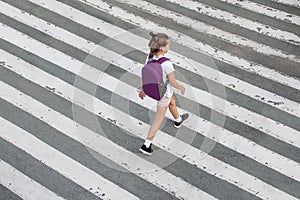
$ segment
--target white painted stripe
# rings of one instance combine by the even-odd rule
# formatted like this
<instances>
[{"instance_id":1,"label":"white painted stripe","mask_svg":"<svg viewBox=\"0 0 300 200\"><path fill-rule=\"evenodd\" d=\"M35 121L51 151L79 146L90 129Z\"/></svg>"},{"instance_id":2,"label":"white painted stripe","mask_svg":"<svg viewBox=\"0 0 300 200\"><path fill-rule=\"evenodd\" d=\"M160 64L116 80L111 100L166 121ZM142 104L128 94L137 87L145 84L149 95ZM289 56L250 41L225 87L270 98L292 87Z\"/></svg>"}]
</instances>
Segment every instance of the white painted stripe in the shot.
<instances>
[{"instance_id":1,"label":"white painted stripe","mask_svg":"<svg viewBox=\"0 0 300 200\"><path fill-rule=\"evenodd\" d=\"M9 101L19 105L19 107L31 114L33 110L38 111L39 115L48 116L43 120L47 123L52 122L57 126L64 131L63 133L68 136L100 153L119 165L134 173L144 179L179 198L193 200L197 198L206 199L215 199L215 198L168 172L119 146L106 138L85 128L80 130L84 130L84 135L79 133L77 129L80 125L64 116L49 108L28 96L0 81L1 91L1 97ZM58 167L65 174L72 176L66 169L76 172L85 177L84 180L90 182L80 183L94 189L96 188L94 184L98 183L96 186L101 188L99 196L104 193L106 194L104 199L137 199L137 198L108 182L105 183L97 179L98 174L82 166L46 144L32 136L23 130L14 130L19 128L12 129L11 124L0 120L1 125L7 133L0 133L3 138L16 145L30 154L40 159L52 168L57 169L58 160L62 166ZM73 93L73 88L63 83L62 87L58 88L61 92ZM109 112L112 110L103 105L102 108ZM17 102L13 99L18 96L21 101ZM55 163L47 158L45 156L51 157ZM59 82L54 82L54 85L59 84ZM108 193L113 196L108 197ZM47 81L50 81L49 76ZM72 99L72 96L67 96ZM63 91L59 89L64 88ZM93 178L94 182L90 180Z\"/></svg>"},{"instance_id":2,"label":"white painted stripe","mask_svg":"<svg viewBox=\"0 0 300 200\"><path fill-rule=\"evenodd\" d=\"M7 188L20 197L25 200L37 200L46 199L51 200L64 199L38 183L21 172L14 168L12 166L0 159L0 184ZM2 133L5 130L1 130Z\"/></svg>"},{"instance_id":3,"label":"white painted stripe","mask_svg":"<svg viewBox=\"0 0 300 200\"><path fill-rule=\"evenodd\" d=\"M161 131L159 131L154 142L159 147L178 157L219 178L227 181L249 192L254 194L263 199L270 199L290 198L290 196L275 188L246 173L218 160L191 146L179 140L168 135ZM5 88L5 95L0 93L3 98L29 113L41 119L58 130L77 140L78 136L84 144L97 151L101 152L106 149L112 149L108 147L99 142L107 141L100 136L94 137L95 133L79 125L78 129L84 133L84 139L78 135L74 135L74 126L73 121L65 117L60 114L28 96L5 84L0 82L1 88ZM116 119L115 124L138 137L144 138L149 125L143 123L136 119L121 112L102 102L95 99L94 105L98 105L94 108L89 107L87 102L93 98L85 93L78 91L82 101L77 103L84 106L90 111L96 113L101 112L101 117L106 120L111 119ZM55 93L60 96L66 99L72 99L74 89L69 85L57 78L49 75L21 60L13 64L16 68L22 72L25 77L31 79L44 88L46 83L50 87L55 88ZM113 159L109 151L103 155L110 155L108 159ZM128 166L132 165L130 159L127 163L122 165ZM127 93L130 91L125 87L121 86ZM96 73L90 68L91 72L95 75ZM117 86L114 82L109 85ZM94 78L98 77L99 74L93 77ZM24 73L27 69L28 73ZM51 80L50 84L47 80ZM133 171L136 173L141 171ZM36 76L31 76L33 74Z\"/></svg>"},{"instance_id":4,"label":"white painted stripe","mask_svg":"<svg viewBox=\"0 0 300 200\"><path fill-rule=\"evenodd\" d=\"M287 5L291 6L298 7L300 8L300 0L270 0L272 1Z\"/></svg>"},{"instance_id":5,"label":"white painted stripe","mask_svg":"<svg viewBox=\"0 0 300 200\"><path fill-rule=\"evenodd\" d=\"M220 82L222 84L235 90L239 92L247 95L269 105L274 106L273 102L280 102L280 104L275 107L296 116L300 116L299 103L294 102L264 90L235 78L219 72L213 69L202 64L186 58L180 58L183 57L175 53L174 58L174 62L185 63L183 67L191 71L214 81ZM27 24L31 24L31 26L39 28L48 34L58 38L89 53L96 48L101 48L89 43L83 39L61 29L42 21L38 21L34 17L31 21L29 18L29 22L26 20ZM110 56L111 60L108 61L113 61L119 56L110 51L103 49L103 52L108 52L100 57ZM146 45L147 41L144 39L138 37L136 38L126 38L132 40L137 41L139 45ZM203 69L195 71L194 66L196 66ZM139 46L134 44L130 46L132 46L135 48L139 48ZM12 43L16 42L14 38L13 37L11 41ZM27 16L22 16L21 19L26 19ZM19 46L24 46L19 43L14 43ZM124 62L119 65L124 67ZM23 39L18 42L24 42ZM117 38L122 40L124 38ZM40 45L38 42L37 44L39 47ZM133 65L126 65L129 66L135 66ZM24 35L19 37L25 37ZM6 35L11 35L6 33ZM145 53L147 50L144 50Z\"/></svg>"},{"instance_id":6,"label":"white painted stripe","mask_svg":"<svg viewBox=\"0 0 300 200\"><path fill-rule=\"evenodd\" d=\"M252 147L257 145L256 144L239 136L237 136L233 133L224 130L224 132L228 133L222 142L222 144L240 152L264 164L268 159L272 158L272 152L268 150L265 150L270 153L265 153L263 149L264 154L257 157L256 152L251 150L256 148ZM61 53L56 50L52 50L45 45L37 43L34 42L34 40L30 40L27 38L23 38L22 41L23 42L21 46L27 46L27 47L31 46L39 50L33 50L34 53L43 54L45 59L49 59L52 62L60 66L72 66L73 69L76 66L82 66L83 64L78 63L73 59ZM277 157L277 154L274 159L267 162L266 166L277 166L277 169L283 170L280 168L285 168L285 163L279 164L282 159L281 156ZM238 142L238 144L246 143L244 145L249 146L248 150L241 146L240 145L237 149L235 141L241 140L245 142ZM214 126L218 131L218 127L209 123L205 123L200 127L207 127L206 131L209 130L209 126ZM16 35L12 32L6 31L12 38L22 38L20 35ZM97 74L96 69L95 72L88 75L92 75ZM283 169L289 173L290 173L290 170ZM92 80L91 77L87 77L88 80ZM235 140L230 137L236 137ZM201 133L206 134L202 130ZM283 161L287 159L283 157ZM24 45L27 41L28 44ZM217 138L211 138L215 140ZM261 148L259 145L257 148ZM262 150L257 150L260 151ZM289 161L291 160L286 160Z\"/></svg>"},{"instance_id":7,"label":"white painted stripe","mask_svg":"<svg viewBox=\"0 0 300 200\"><path fill-rule=\"evenodd\" d=\"M0 117L0 121L1 129L0 135L2 138L15 145L29 154L60 173L95 195L104 199L139 199L125 190L110 182L98 174L94 172L77 162L58 151L52 147L41 141L24 130L9 122ZM6 88L2 81L0 81L1 87ZM5 93L3 88L0 93ZM76 135L75 128L73 130ZM104 192L105 196L101 196ZM39 199L46 199L44 197ZM9 94L4 95L0 97L8 95ZM31 106L35 107L33 104Z\"/></svg>"},{"instance_id":8,"label":"white painted stripe","mask_svg":"<svg viewBox=\"0 0 300 200\"><path fill-rule=\"evenodd\" d=\"M288 22L296 25L300 25L300 16L299 16L289 13L270 7L250 1L246 0L241 1L237 0L219 0L227 3L232 4L251 11L265 15L270 17Z\"/></svg>"},{"instance_id":9,"label":"white painted stripe","mask_svg":"<svg viewBox=\"0 0 300 200\"><path fill-rule=\"evenodd\" d=\"M229 23L238 25L239 26L259 33L265 35L287 42L298 45L300 45L300 39L296 34L285 31L256 22L240 17L234 15L228 12L217 9L211 7L198 2L187 0L183 2L178 0L167 0L170 1L180 3L180 6L186 7L186 8L194 10L198 12L221 20ZM168 18L180 24L187 25L191 27L200 31L205 32L205 28L201 30L201 26L205 26L197 21L196 21L175 12L167 10L155 5L145 1L125 0L116 0L131 6L134 6L142 10L152 14L156 16L163 16L164 18ZM223 33L221 31L218 35Z\"/></svg>"},{"instance_id":10,"label":"white painted stripe","mask_svg":"<svg viewBox=\"0 0 300 200\"><path fill-rule=\"evenodd\" d=\"M247 71L258 74L262 76L291 87L299 89L300 81L298 79L284 75L281 73L258 64L252 63L224 52L198 42L187 36L179 34L171 30L160 27L153 23L135 15L130 14L125 11L114 6L111 9L108 4L99 0L99 5L92 5L96 8L104 11L111 15L119 18L130 23L132 23L146 29L153 28L162 29L171 36L173 40L189 47L197 51L201 51L215 58ZM125 30L96 18L56 1L49 3L48 1L38 0L33 1L42 6L67 18L101 33L127 44L128 45L140 50L144 50L148 43L145 39L130 33ZM182 56L170 50L170 54L176 55L181 58Z\"/></svg>"}]
</instances>

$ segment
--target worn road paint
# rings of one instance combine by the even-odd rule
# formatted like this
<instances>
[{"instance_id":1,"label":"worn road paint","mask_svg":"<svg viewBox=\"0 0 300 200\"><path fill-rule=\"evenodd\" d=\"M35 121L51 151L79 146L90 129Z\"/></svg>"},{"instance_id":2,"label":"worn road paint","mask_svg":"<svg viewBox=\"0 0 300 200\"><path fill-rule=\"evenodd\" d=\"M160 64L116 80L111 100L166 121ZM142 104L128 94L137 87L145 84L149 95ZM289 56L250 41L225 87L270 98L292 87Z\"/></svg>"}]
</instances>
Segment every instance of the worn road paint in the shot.
<instances>
[{"instance_id":1,"label":"worn road paint","mask_svg":"<svg viewBox=\"0 0 300 200\"><path fill-rule=\"evenodd\" d=\"M174 41L178 42L188 47L197 51L200 51L213 57L239 68L262 76L291 87L299 89L300 81L298 79L284 75L276 71L265 67L259 64L252 63L248 61L232 55L226 52L214 48L199 42L185 35L176 33L175 31L168 29L164 31L170 35ZM106 35L122 42L130 46L134 44L136 49L144 49L148 42L145 39L133 34L122 34L123 33L128 33L127 31L118 27L86 14L59 2L49 2L40 0L36 0L32 3L40 3L40 5L80 24L82 24L98 32ZM111 15L119 18L130 23L134 23L142 28L148 29L149 27L154 28L165 29L160 27L153 23L116 7L115 6L111 7L107 4L99 0L99 6L92 5L96 8L104 11ZM174 51L170 51L170 54L177 55ZM130 38L127 37L130 35ZM144 39L145 45L143 42Z\"/></svg>"}]
</instances>

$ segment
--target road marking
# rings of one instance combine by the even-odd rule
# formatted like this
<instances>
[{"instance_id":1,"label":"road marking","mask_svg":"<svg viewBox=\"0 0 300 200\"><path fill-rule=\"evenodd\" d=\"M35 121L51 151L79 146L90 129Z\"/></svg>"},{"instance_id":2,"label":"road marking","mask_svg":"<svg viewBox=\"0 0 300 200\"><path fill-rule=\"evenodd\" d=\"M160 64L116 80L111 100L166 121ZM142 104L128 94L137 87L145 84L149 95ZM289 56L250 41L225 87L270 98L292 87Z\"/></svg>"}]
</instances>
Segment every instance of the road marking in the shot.
<instances>
[{"instance_id":1,"label":"road marking","mask_svg":"<svg viewBox=\"0 0 300 200\"><path fill-rule=\"evenodd\" d=\"M206 5L194 1L186 0L183 4L182 1L179 5L196 11L209 16L228 22L261 34L265 35L287 42L298 45L300 45L300 38L296 35L292 33L275 28L256 22L240 17L234 15L228 12L216 9L212 9L212 8ZM199 31L205 32L205 29L202 29L203 24L177 13L168 10L147 2L145 1L139 1L137 2L133 0L116 0L119 2L124 3L131 6L134 6L142 10L152 14L156 16L163 16L184 25L187 25ZM167 0L174 2L181 2L176 0ZM224 33L220 32L218 35Z\"/></svg>"},{"instance_id":2,"label":"road marking","mask_svg":"<svg viewBox=\"0 0 300 200\"><path fill-rule=\"evenodd\" d=\"M239 35L227 32L215 27L209 25L200 21L194 20L172 11L162 10L158 5L154 7L158 8L161 12L156 11L151 8L148 9L153 11L155 13L162 15L162 13L170 15L169 18L176 21L177 23L181 23L186 26L189 26L200 33L212 35L218 38L231 43L231 44L236 45L248 47L262 54L276 56L289 59L296 62L300 63L300 59L294 55L288 54L280 50L270 46L253 41ZM209 11L205 11L208 9L202 3L200 8L198 3L189 1L182 2L177 0L167 0L170 2L175 3L180 6L197 11L201 8L201 13L210 16L220 19L220 18L224 21L231 22L229 23L235 24L230 21L222 18L222 17L226 16L219 10L211 9ZM94 1L90 0L88 1L94 4L98 1ZM212 10L215 12L211 15L209 14ZM218 17L214 16L217 12ZM241 24L244 26L244 22ZM276 36L278 35L276 32ZM236 17L231 17L234 18Z\"/></svg>"},{"instance_id":3,"label":"road marking","mask_svg":"<svg viewBox=\"0 0 300 200\"><path fill-rule=\"evenodd\" d=\"M286 5L287 5L300 8L300 0L271 0L271 1Z\"/></svg>"},{"instance_id":4,"label":"road marking","mask_svg":"<svg viewBox=\"0 0 300 200\"><path fill-rule=\"evenodd\" d=\"M262 147L233 133L223 129L210 123L203 122L197 118L194 124L199 125L202 131L198 133L205 135L209 138L215 140L224 145L236 151L253 159L258 162L295 179L300 180L300 175L295 172L294 168L300 168L299 164ZM130 123L135 120L136 127L140 128L140 121L131 117L128 122L128 115L127 115L120 111L91 96L81 92L79 96L77 93L76 97L80 97L81 100L86 102L81 102L80 105L92 112L96 114L101 113L103 118L116 120L115 119L117 115L118 120L124 120L117 123L123 124ZM57 93L66 99L73 99L74 96L72 87L66 89L67 85L58 79L56 82L53 82L53 77L49 77L46 73L41 74L36 71L36 73L31 73L34 71L34 67L28 71L29 67L21 67L21 65L16 69L8 68L12 70L28 79L35 81L39 81L38 84L45 88L47 87L54 88ZM81 69L89 80L92 81L99 80L99 77L103 77L103 73L91 68L82 66ZM212 129L222 131L218 138L213 138L213 135L208 132ZM67 59L62 59L65 61L59 64L59 66L71 66L75 69L76 64L69 65L65 63ZM146 129L137 129L138 134L147 132ZM91 107L93 108L88 108L91 98L95 103ZM126 93L135 94L136 96L136 90L130 92L126 89ZM133 131L135 126L132 126L128 131ZM109 111L105 111L105 107L109 107ZM49 80L52 80L50 86ZM114 85L110 86L114 88Z\"/></svg>"},{"instance_id":5,"label":"road marking","mask_svg":"<svg viewBox=\"0 0 300 200\"><path fill-rule=\"evenodd\" d=\"M151 28L157 28L161 30L163 29L171 36L173 40L197 51L200 51L222 61L247 71L257 74L293 88L299 89L300 81L298 79L284 75L281 73L271 69L269 69L259 64L252 63L223 51L214 48L208 45L202 44L187 36L179 34L172 30L160 27L153 23L142 18L127 12L114 6L110 8L108 4L99 0L99 6L91 5L98 9L106 12L111 15L119 18L130 23L132 23L146 29ZM135 48L140 50L145 48L148 42L145 39L130 33L125 30L96 18L66 5L56 1L49 3L48 1L38 0L34 0L34 3L38 3L42 6L67 18L73 21L88 27L98 32L106 35L122 42L130 46L135 45ZM179 55L172 51L168 52L173 55Z\"/></svg>"},{"instance_id":6,"label":"road marking","mask_svg":"<svg viewBox=\"0 0 300 200\"><path fill-rule=\"evenodd\" d=\"M65 199L46 188L16 169L4 161L0 159L0 173L1 171L0 180L0 184L7 188L20 197L25 200L35 200L48 199L50 200ZM2 133L5 130L1 130Z\"/></svg>"},{"instance_id":7,"label":"road marking","mask_svg":"<svg viewBox=\"0 0 300 200\"><path fill-rule=\"evenodd\" d=\"M80 126L70 119L68 119L66 124L61 122L65 122L67 118L49 108L28 96L0 81L1 88L6 88L1 93L1 97L12 102L19 107L31 114L33 109L47 116L43 121L49 124L49 120L60 126L60 131L63 127L64 134L93 149L105 156L109 159L128 170L169 193L173 194L178 198L189 199L193 200L197 198L210 199L215 199L215 198L168 172L119 146L106 138L85 128L84 129L84 135L79 133L77 127ZM97 180L98 174L90 170L61 153L32 136L24 130L14 130L0 119L0 123L4 128L4 132L10 132L6 134L0 133L3 138L16 145L35 157L41 160L54 169L58 169L63 174L67 174L67 177L72 179L74 176L71 171L84 177L85 182L81 182L80 185L85 188L97 188L100 184L101 191L97 190L92 192L100 195L105 193L106 199L138 199L130 194L130 195L117 186L113 185L107 181L103 181ZM61 86L72 92L72 88L70 88L65 84ZM16 102L10 98L18 96L19 102ZM70 169L67 171L61 169L63 168ZM59 160L61 166L57 167ZM103 108L108 111L111 109ZM89 179L95 179L94 182ZM106 196L110 193L110 197ZM59 85L59 82L54 83ZM19 105L22 101L22 106ZM50 162L48 157L51 157ZM76 177L76 180L81 178ZM10 135L13 131L15 133Z\"/></svg>"},{"instance_id":8,"label":"road marking","mask_svg":"<svg viewBox=\"0 0 300 200\"><path fill-rule=\"evenodd\" d=\"M293 169L293 166L297 166L298 164L291 160L279 155L273 154L273 152L262 147L249 140L246 139L226 130L221 130L223 131L221 136L224 136L224 138L220 138L219 142L224 145L241 153L265 165L269 166L276 166L274 169L281 171L284 174L291 174L295 173L289 169ZM43 57L48 60L60 66L70 66L73 68L79 65L78 70L80 70L80 67L84 67L84 63L77 62L73 59L67 56L62 53L32 39L27 38L23 37L16 31L7 27L2 28L6 34L5 38L11 38L10 42L14 43L17 41L13 38L22 38L22 43L16 45L21 46L25 46L26 49L30 49L33 48L33 53L40 55L44 55ZM200 126L208 131L212 127L219 131L221 127L219 127L211 123L205 123ZM99 80L97 79L93 79L95 75L100 73L102 73L93 68L93 73L86 73L90 76L86 80ZM205 132L199 132L205 135ZM68 64L70 60L72 64ZM216 140L216 138L212 138L210 139ZM291 163L290 167L287 163ZM291 177L295 175L287 175ZM245 148L246 145L249 148ZM75 70L74 73L77 74ZM300 174L299 179L300 181ZM34 76L34 74L31 75Z\"/></svg>"},{"instance_id":9,"label":"road marking","mask_svg":"<svg viewBox=\"0 0 300 200\"><path fill-rule=\"evenodd\" d=\"M247 186L241 185L237 186L241 188L245 188L247 189L245 190L249 190L248 192L255 194L261 198L264 199L269 199L269 196L266 195L273 195L275 199L290 198L296 199L283 192L264 183L260 183L260 180L258 180L258 185L256 185L257 183L253 187L258 189L254 191L250 188L246 188ZM195 154L196 156L198 152L199 154L199 150L195 149L195 152L193 148L191 151L188 150L187 156L183 155L181 151L178 152L174 151L173 154L175 153L179 158L180 156L185 157L190 160L192 155L192 159ZM260 190L257 188L264 188L264 190L268 190L268 192L262 191L263 194L257 194L257 192L255 191ZM122 87L125 86L132 90L135 89L132 87L127 85L122 82L121 83ZM165 139L165 141L170 141L170 137L169 139L168 136L164 138L164 135L158 137L161 138ZM237 169L235 176L236 174L235 180L239 178L240 177ZM179 145L181 148L182 146L186 149L191 148L188 146L184 146L187 145L183 143L183 146ZM211 168L214 169L214 168L219 169L219 165L215 166L216 165L212 165ZM111 77L104 74L104 80L108 80L106 79ZM106 81L98 83L105 86L107 83ZM230 180L230 176L229 176L227 181L232 183L234 181ZM191 160L187 162L193 163L191 162L195 163L195 160ZM201 166L201 167L205 166L205 161ZM223 176L218 174L215 176L221 177ZM222 168L223 167L223 163L219 161L220 163L217 164L222 164ZM115 85L117 80L113 80ZM182 143L181 141L175 141L175 143L177 142ZM118 93L121 92L125 92L121 90L122 91L118 91ZM207 163L208 167L211 163ZM255 178L251 176L247 178ZM112 86L116 86L114 85L110 85L107 87ZM250 184L254 183L254 181L253 180ZM158 145L160 147L164 144ZM108 89L113 89L114 91L114 88L110 88ZM125 98L129 98L127 97L123 95ZM199 164L198 162L198 167L200 168ZM241 183L235 183L238 184L243 184ZM151 104L147 104L146 106L147 106ZM212 170L211 174L214 171ZM0 159L0 163L1 165L1 161ZM270 190L273 192L269 192ZM228 174L225 175L228 176ZM33 106L32 104L31 107ZM174 144L173 142L172 145ZM227 168L226 166L225 169Z\"/></svg>"},{"instance_id":10,"label":"road marking","mask_svg":"<svg viewBox=\"0 0 300 200\"><path fill-rule=\"evenodd\" d=\"M261 14L277 19L297 25L300 25L300 17L296 15L289 13L270 7L250 1L246 0L241 1L239 0L218 0L221 1L226 2L226 3L235 5L246 9L257 13Z\"/></svg>"},{"instance_id":11,"label":"road marking","mask_svg":"<svg viewBox=\"0 0 300 200\"><path fill-rule=\"evenodd\" d=\"M296 102L287 99L267 91L225 74L217 71L200 63L199 63L176 54L172 59L174 58L174 62L178 62L185 63L184 68L188 70L224 85L224 86L229 87L252 98L282 110L296 116L300 116L300 104ZM28 22L26 21L27 24L34 24L30 26L41 28L39 29L44 31L44 32L67 43L80 49L90 54L95 48L100 48L75 35L42 21L38 21L34 18ZM103 58L106 56L113 58L110 61L114 60L120 56L112 52L108 51L108 53L101 56ZM202 69L195 72L194 65ZM26 16L22 16L22 19L26 19ZM147 42L143 39L142 43ZM108 50L104 49L103 49L105 53ZM121 63L120 66L124 65L124 63ZM134 44L130 46L136 47ZM127 66L135 66L135 64ZM24 42L21 39L20 42ZM25 20L21 20L22 22ZM15 41L15 39L12 40ZM146 50L143 51L146 52ZM187 63L188 61L189 65Z\"/></svg>"},{"instance_id":12,"label":"road marking","mask_svg":"<svg viewBox=\"0 0 300 200\"><path fill-rule=\"evenodd\" d=\"M126 150L118 148L117 150L111 147L113 143L100 135L78 124L76 125L78 131L85 134L76 134L74 121L53 110L14 88L0 81L1 88L5 90L0 91L1 97L23 110L38 118L40 118L46 123L72 138L86 145L100 153L106 156L113 161L124 166L129 167L133 173L140 173L146 170L147 174L151 171L162 170L153 166L145 168L141 167L147 165L136 158L132 158L128 156ZM218 160L195 148L187 144L160 131L155 139L154 144L193 165L197 164L197 167L219 178L229 182L263 199L280 199L285 198L294 199L294 198L276 188L271 186L252 176L244 172ZM108 119L115 119L115 116L120 116L116 121L116 125L128 131L140 138L144 138L145 130L149 128L149 125L140 122L139 120L125 114L99 101L93 105L97 104L96 112L101 112L101 117L109 121ZM72 99L73 91L72 87L55 77L48 75L40 70L33 70L34 67L28 64L20 65L16 66L22 66L37 75L39 77L32 77L34 81L44 87L44 82L49 83L47 80L52 80L49 86L55 88L55 93L66 99ZM83 92L78 93L82 101L89 101L92 97ZM76 102L82 105L90 111L95 112L93 109L83 102ZM22 75L26 78L28 73ZM114 152L118 152L115 158ZM40 74L36 72L41 71ZM116 161L115 159L121 159ZM124 162L125 157L126 161Z\"/></svg>"},{"instance_id":13,"label":"road marking","mask_svg":"<svg viewBox=\"0 0 300 200\"><path fill-rule=\"evenodd\" d=\"M107 180L98 174L63 154L52 147L41 141L24 130L9 122L0 117L1 131L0 136L7 141L15 145L29 154L60 173L95 195L104 199L139 199L127 191L121 188ZM3 87L3 83L1 80L0 83ZM106 196L102 196L103 193Z\"/></svg>"},{"instance_id":14,"label":"road marking","mask_svg":"<svg viewBox=\"0 0 300 200\"><path fill-rule=\"evenodd\" d=\"M289 127L267 118L236 105L210 94L209 93L187 85L185 83L181 83L192 90L191 92L187 91L186 97L193 101L197 98L197 102L231 117L259 130L293 145L299 146L298 137L299 132ZM140 77L140 73L142 65L125 58L109 50L89 42L75 35L57 27L41 20L34 18L26 20L28 15L18 17L21 21L32 26L48 34L82 50L88 53L96 53L92 51L98 47L98 51L102 52L100 57L106 61L114 64L121 68L131 72ZM215 80L215 72L210 68L195 62L193 65L197 65L203 67L203 74L207 73L210 79ZM224 85L229 86L232 84L236 87L239 87L240 83L239 79L233 80L229 79ZM54 53L43 53L38 51L34 48L33 52L47 59L47 58ZM44 45L39 44L37 41L34 46L40 49L46 49L42 52L48 52ZM26 38L19 40L23 43L14 43L19 46L24 46L23 42L29 40ZM245 84L239 91L244 89L254 87L249 84ZM182 63L185 58L178 57L174 57L176 62L178 61ZM78 65L78 63L70 63L69 66ZM192 72L192 67L187 66L185 67ZM223 80L218 82L224 82L226 75L224 75ZM21 38L26 36L15 36ZM27 44L34 42L34 40L27 43ZM14 38L11 42L15 42ZM252 90L256 91L256 87ZM24 45L29 47L31 45ZM17 13L16 11L11 13ZM136 66L133 69L132 66ZM273 100L274 102L279 100Z\"/></svg>"}]
</instances>

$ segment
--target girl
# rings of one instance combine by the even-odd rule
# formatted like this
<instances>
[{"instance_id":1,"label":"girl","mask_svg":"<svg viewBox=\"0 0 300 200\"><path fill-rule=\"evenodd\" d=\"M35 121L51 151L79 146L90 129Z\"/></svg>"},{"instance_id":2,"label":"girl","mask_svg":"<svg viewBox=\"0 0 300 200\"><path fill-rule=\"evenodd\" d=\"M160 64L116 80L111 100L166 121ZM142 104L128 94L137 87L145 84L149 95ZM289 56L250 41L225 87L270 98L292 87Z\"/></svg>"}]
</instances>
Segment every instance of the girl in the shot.
<instances>
[{"instance_id":1,"label":"girl","mask_svg":"<svg viewBox=\"0 0 300 200\"><path fill-rule=\"evenodd\" d=\"M166 91L164 95L161 100L157 102L157 109L155 117L149 130L147 138L142 146L139 150L144 154L151 155L153 151L151 147L154 137L161 125L165 116L168 107L175 120L174 125L178 129L189 116L188 112L187 114L179 115L176 105L174 96L172 86L175 88L180 90L183 95L185 92L185 88L176 81L174 74L174 69L173 65L171 61L167 60L161 64L163 73L163 80L166 84L168 80L168 82ZM164 56L168 51L170 46L170 42L169 38L166 34L160 33L155 34L151 31L150 36L152 37L148 45L150 49L150 53L147 58L146 62L153 60L157 60ZM143 87L140 88L139 96L142 100L146 96L143 90Z\"/></svg>"}]
</instances>

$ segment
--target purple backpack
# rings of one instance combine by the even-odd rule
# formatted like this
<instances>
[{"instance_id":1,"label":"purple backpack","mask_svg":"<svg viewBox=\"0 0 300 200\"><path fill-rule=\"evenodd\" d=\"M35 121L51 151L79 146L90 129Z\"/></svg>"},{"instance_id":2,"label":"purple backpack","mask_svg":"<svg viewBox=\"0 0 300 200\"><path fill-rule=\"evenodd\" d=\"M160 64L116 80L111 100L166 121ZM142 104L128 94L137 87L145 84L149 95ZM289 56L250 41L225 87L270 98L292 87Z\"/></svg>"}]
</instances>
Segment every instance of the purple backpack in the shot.
<instances>
[{"instance_id":1,"label":"purple backpack","mask_svg":"<svg viewBox=\"0 0 300 200\"><path fill-rule=\"evenodd\" d=\"M169 59L162 57L157 60L152 60L150 59L154 56L149 55L149 60L147 64L142 68L142 79L143 89L146 95L154 99L159 101L164 95L167 89L167 84L164 84L163 79L163 75L162 68L161 64Z\"/></svg>"}]
</instances>

